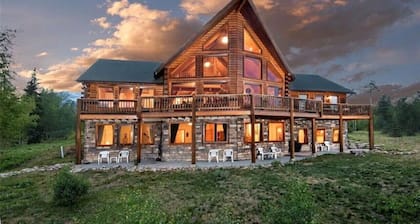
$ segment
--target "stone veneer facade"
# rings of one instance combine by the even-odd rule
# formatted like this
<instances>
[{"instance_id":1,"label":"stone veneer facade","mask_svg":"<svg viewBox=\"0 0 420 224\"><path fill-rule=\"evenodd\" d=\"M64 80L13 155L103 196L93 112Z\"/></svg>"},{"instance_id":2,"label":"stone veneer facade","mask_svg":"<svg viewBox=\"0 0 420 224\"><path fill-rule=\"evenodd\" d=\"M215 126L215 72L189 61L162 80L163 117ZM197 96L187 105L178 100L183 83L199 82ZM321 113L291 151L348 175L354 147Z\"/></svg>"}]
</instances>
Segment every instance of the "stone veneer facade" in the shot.
<instances>
[{"instance_id":1,"label":"stone veneer facade","mask_svg":"<svg viewBox=\"0 0 420 224\"><path fill-rule=\"evenodd\" d=\"M196 157L197 161L207 161L208 149L234 149L234 160L251 160L250 144L244 143L244 132L245 124L250 122L249 116L234 116L230 117L222 116L217 117L198 117L196 121ZM170 123L190 122L188 118L173 118L160 121L145 121L145 123L151 124L153 130L154 140L154 145L142 145L142 160L147 159L155 160L158 157L159 145L162 135L162 161L191 161L191 144L170 144ZM122 147L115 144L111 147L96 147L96 124L113 124L115 131L120 125L129 124L134 124L134 142L137 143L137 120L91 120L85 122L83 163L96 162L99 151L106 150L111 151L111 157L117 155L120 150L130 150L130 161L136 161L137 144ZM273 144L282 149L283 153L287 152L290 138L290 134L288 131L290 127L289 119L270 120L266 119L257 119L256 123L262 123L263 142L255 144L267 148ZM228 124L227 142L219 143L206 143L203 141L204 127L206 123L223 123ZM285 130L284 142L268 142L268 122L283 122ZM338 128L338 121L334 120L316 120L317 128L325 129L325 141L332 141L333 129ZM308 142L311 142L312 134L311 120L296 118L294 133L297 139L299 129L307 128ZM309 143L302 145L302 151L312 151ZM347 139L347 127L345 122L344 143ZM114 132L114 139L117 139L117 131ZM333 146L338 149L339 145L338 143Z\"/></svg>"}]
</instances>

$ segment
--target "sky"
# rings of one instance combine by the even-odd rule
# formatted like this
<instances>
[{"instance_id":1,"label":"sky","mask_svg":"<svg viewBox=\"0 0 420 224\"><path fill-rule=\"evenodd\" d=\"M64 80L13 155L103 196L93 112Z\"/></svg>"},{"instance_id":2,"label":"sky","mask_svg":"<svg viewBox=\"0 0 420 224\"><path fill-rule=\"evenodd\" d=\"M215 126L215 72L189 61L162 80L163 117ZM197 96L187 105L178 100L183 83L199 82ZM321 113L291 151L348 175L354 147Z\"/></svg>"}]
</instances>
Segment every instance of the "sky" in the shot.
<instances>
[{"instance_id":1,"label":"sky","mask_svg":"<svg viewBox=\"0 0 420 224\"><path fill-rule=\"evenodd\" d=\"M42 87L58 91L81 92L81 86L75 80L91 65L99 58L156 61L163 62L170 57L192 36L201 30L205 23L230 1L228 0L117 0L0 0L0 29L8 28L17 30L13 48L13 70L18 74L15 78L16 86L23 88L35 67ZM285 57L293 73L318 74L357 92L363 91L365 86L372 80L378 85L390 84L406 86L420 81L420 0L253 0L259 14L273 40Z\"/></svg>"}]
</instances>

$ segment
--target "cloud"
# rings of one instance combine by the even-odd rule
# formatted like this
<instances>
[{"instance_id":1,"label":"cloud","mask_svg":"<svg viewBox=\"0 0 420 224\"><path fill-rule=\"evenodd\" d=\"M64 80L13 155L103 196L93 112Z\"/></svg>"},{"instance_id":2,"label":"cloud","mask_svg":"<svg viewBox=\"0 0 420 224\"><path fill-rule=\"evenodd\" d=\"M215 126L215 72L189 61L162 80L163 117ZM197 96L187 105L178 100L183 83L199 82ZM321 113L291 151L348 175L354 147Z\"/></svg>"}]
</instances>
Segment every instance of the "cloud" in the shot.
<instances>
[{"instance_id":1,"label":"cloud","mask_svg":"<svg viewBox=\"0 0 420 224\"><path fill-rule=\"evenodd\" d=\"M100 25L98 26L102 27L100 28L107 29L111 27L111 23L107 22L107 21L106 17L99 17L101 18L97 18L90 21L94 24Z\"/></svg>"},{"instance_id":2,"label":"cloud","mask_svg":"<svg viewBox=\"0 0 420 224\"><path fill-rule=\"evenodd\" d=\"M346 82L351 82L349 83L355 82L359 82L366 79L371 76L375 75L377 73L374 71L363 71L352 74L341 79L341 81Z\"/></svg>"},{"instance_id":3,"label":"cloud","mask_svg":"<svg viewBox=\"0 0 420 224\"><path fill-rule=\"evenodd\" d=\"M78 51L80 49L76 47L74 47L69 49L72 51Z\"/></svg>"},{"instance_id":4,"label":"cloud","mask_svg":"<svg viewBox=\"0 0 420 224\"><path fill-rule=\"evenodd\" d=\"M48 52L44 51L40 53L34 56L38 57L43 57L48 55Z\"/></svg>"},{"instance_id":5,"label":"cloud","mask_svg":"<svg viewBox=\"0 0 420 224\"><path fill-rule=\"evenodd\" d=\"M326 0L322 1L316 0L299 1L291 0L276 1L272 0L254 0L255 4L267 28L272 35L273 39L288 58L288 62L294 70L304 67L316 72L319 67L336 58L342 57L375 44L385 29L411 15L411 10L404 0L374 0L364 1ZM172 15L170 11L151 8L144 3L125 0L108 2L106 10L107 15L94 20L97 24L108 23L107 16L113 16L118 23L114 24L108 37L94 40L89 46L81 50L81 55L73 59L47 68L39 75L42 85L51 88L65 90L80 91L80 85L74 81L86 69L99 58L165 61L177 51L184 43L201 29L203 25L200 18L213 15L230 1L228 0L181 0L180 7L185 13L185 17L179 18ZM331 63L331 67L325 66L326 75L332 75L341 71L348 74L344 80L351 82L374 74L372 65L361 65L352 71L348 66ZM385 58L391 58L391 54L387 53Z\"/></svg>"}]
</instances>

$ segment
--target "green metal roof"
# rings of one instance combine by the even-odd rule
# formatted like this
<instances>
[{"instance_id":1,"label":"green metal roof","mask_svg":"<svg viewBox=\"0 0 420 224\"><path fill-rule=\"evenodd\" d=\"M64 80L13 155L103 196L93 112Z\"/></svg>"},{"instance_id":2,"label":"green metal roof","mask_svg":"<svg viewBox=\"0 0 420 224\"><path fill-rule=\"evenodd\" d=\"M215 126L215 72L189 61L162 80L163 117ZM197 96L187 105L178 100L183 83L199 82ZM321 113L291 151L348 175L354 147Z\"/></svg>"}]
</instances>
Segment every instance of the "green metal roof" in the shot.
<instances>
[{"instance_id":1,"label":"green metal roof","mask_svg":"<svg viewBox=\"0 0 420 224\"><path fill-rule=\"evenodd\" d=\"M289 88L293 91L311 91L328 92L351 93L353 93L353 91L342 86L336 83L318 75L312 74L293 74L295 75L295 79L292 83L291 81Z\"/></svg>"},{"instance_id":2,"label":"green metal roof","mask_svg":"<svg viewBox=\"0 0 420 224\"><path fill-rule=\"evenodd\" d=\"M156 70L161 64L160 62L144 61L131 61L121 60L99 59L80 76L76 81L83 82L95 81L112 82L123 82L146 83L161 84L163 83L162 79L155 79L154 74Z\"/></svg>"}]
</instances>

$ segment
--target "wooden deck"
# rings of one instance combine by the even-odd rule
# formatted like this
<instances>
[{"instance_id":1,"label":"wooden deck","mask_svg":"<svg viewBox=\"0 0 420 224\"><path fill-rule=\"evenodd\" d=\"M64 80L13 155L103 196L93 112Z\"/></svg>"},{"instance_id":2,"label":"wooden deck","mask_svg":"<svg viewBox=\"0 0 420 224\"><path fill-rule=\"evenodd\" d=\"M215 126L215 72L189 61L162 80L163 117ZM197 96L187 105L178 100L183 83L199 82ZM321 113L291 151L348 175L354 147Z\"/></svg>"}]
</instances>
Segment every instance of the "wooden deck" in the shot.
<instances>
[{"instance_id":1,"label":"wooden deck","mask_svg":"<svg viewBox=\"0 0 420 224\"><path fill-rule=\"evenodd\" d=\"M179 116L192 116L192 111L194 105L196 116L217 116L221 115L226 116L250 115L252 107L256 117L290 117L293 110L293 117L324 119L341 119L346 120L365 119L369 119L370 105L340 104L325 104L320 101L296 99L292 98L261 95L228 94L224 95L208 95L186 96L163 96L143 97L137 100L118 100L78 99L78 106L80 110L81 119L89 119L103 117L113 118L114 117L125 117L130 118L139 114L144 118L161 118Z\"/></svg>"}]
</instances>

